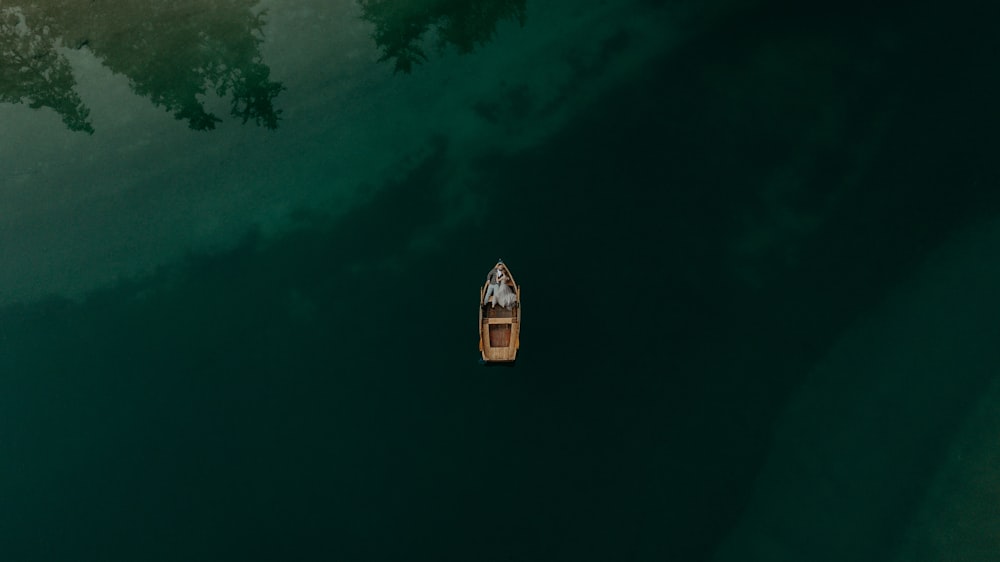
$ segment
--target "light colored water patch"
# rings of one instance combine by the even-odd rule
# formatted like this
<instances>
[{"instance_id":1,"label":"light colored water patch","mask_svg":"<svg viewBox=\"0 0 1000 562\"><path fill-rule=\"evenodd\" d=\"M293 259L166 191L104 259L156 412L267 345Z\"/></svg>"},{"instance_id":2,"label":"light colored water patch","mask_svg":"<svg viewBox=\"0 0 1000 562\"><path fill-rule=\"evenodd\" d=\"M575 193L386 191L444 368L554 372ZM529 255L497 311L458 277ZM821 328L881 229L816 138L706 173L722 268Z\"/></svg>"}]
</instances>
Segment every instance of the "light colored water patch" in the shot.
<instances>
[{"instance_id":1,"label":"light colored water patch","mask_svg":"<svg viewBox=\"0 0 1000 562\"><path fill-rule=\"evenodd\" d=\"M965 423L962 431L953 443L895 557L898 562L990 562L996 560L1000 551L1000 407L1000 377L998 377Z\"/></svg>"},{"instance_id":2,"label":"light colored water patch","mask_svg":"<svg viewBox=\"0 0 1000 562\"><path fill-rule=\"evenodd\" d=\"M469 55L439 53L410 75L393 75L391 64L375 63L379 54L354 0L262 2L256 10L267 10L261 52L273 78L287 87L274 101L283 118L275 132L239 123L225 114L214 131L192 131L186 122L131 90L128 76L111 72L87 48L61 50L73 67L80 97L91 111L94 135L67 130L51 110L36 111L24 105L0 106L7 134L0 141L0 168L6 172L0 192L0 246L6 265L0 273L0 303L32 299L48 293L78 294L173 261L191 251L213 251L233 245L251 227L276 236L289 227L291 213L302 208L335 218L371 196L371 189L409 172L441 140L447 148L439 175L449 199L457 203L447 222L477 211L475 160L494 150L525 150L556 132L598 96L641 70L643 62L662 53L679 35L666 29L668 13L641 2L580 4L566 0L552 3L529 2L528 25L501 24L495 41ZM508 110L501 122L491 122L475 109L483 104L504 103L512 88L522 88L530 100L527 111ZM176 21L224 29L210 18L233 16L220 10ZM134 22L112 17L98 25L104 39ZM624 47L609 56L603 45L621 32L630 37ZM224 109L224 100L209 93L199 98L211 109ZM193 35L165 25L163 42ZM433 245L432 233L418 244Z\"/></svg>"},{"instance_id":3,"label":"light colored water patch","mask_svg":"<svg viewBox=\"0 0 1000 562\"><path fill-rule=\"evenodd\" d=\"M716 561L882 560L891 555L943 455L949 441L984 387L995 377L1000 360L1000 327L996 322L1000 309L996 288L1000 283L1000 266L994 257L1000 252L1000 221L959 234L932 256L914 277L897 288L877 309L844 334L819 363L814 366L777 421L770 450L744 514L715 556Z\"/></svg>"}]
</instances>

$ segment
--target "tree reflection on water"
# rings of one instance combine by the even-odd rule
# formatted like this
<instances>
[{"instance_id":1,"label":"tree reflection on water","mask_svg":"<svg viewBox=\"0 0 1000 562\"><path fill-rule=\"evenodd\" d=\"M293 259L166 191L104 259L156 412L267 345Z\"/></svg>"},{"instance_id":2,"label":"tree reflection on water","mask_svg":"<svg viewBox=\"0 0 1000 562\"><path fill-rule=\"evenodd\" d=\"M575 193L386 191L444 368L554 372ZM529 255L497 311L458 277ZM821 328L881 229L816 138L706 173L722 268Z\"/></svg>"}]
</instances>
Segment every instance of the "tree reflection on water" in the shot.
<instances>
[{"instance_id":1,"label":"tree reflection on water","mask_svg":"<svg viewBox=\"0 0 1000 562\"><path fill-rule=\"evenodd\" d=\"M31 108L49 107L55 110L69 129L93 133L93 128L88 119L90 113L74 90L76 83L67 59L55 51L50 31L46 26L34 32L25 25L23 15L13 9L0 7L0 102L12 103L27 102Z\"/></svg>"},{"instance_id":2,"label":"tree reflection on water","mask_svg":"<svg viewBox=\"0 0 1000 562\"><path fill-rule=\"evenodd\" d=\"M414 65L426 61L427 57L423 44L428 31L433 30L436 37L436 48L442 49L449 45L454 46L461 53L468 53L492 40L495 34L497 25L501 20L514 20L523 26L526 19L526 0L358 0L362 9L362 18L375 25L374 40L383 53L379 61L395 60L395 70L410 73Z\"/></svg>"},{"instance_id":3,"label":"tree reflection on water","mask_svg":"<svg viewBox=\"0 0 1000 562\"><path fill-rule=\"evenodd\" d=\"M131 89L186 122L194 130L212 130L221 119L205 109L202 99L209 90L221 97L230 97L230 114L244 123L250 121L273 130L277 127L281 111L274 108L273 101L283 88L280 82L270 81L270 68L264 64L260 49L263 38L264 14L251 12L255 0L136 0L128 1L96 0L80 4L53 0L0 8L0 102L27 103L33 108L48 107L56 111L70 130L93 132L88 110L76 92L76 83L69 63L59 47L88 48L107 68L128 78Z\"/></svg>"},{"instance_id":4,"label":"tree reflection on water","mask_svg":"<svg viewBox=\"0 0 1000 562\"><path fill-rule=\"evenodd\" d=\"M253 9L258 0L92 0L84 3L62 0L40 0L0 6L0 103L27 103L31 108L52 108L70 130L94 133L89 111L79 94L71 65L61 48L88 49L107 69L127 77L131 89L197 130L212 130L223 120L205 108L204 99L209 92L229 100L231 117L275 130L282 111L274 108L274 100L285 87L270 78L270 71L262 56L264 13ZM394 60L395 70L410 73L415 65L427 60L427 44L440 50L450 46L465 54L491 41L501 20L513 20L524 26L527 0L359 0L363 20L375 25L374 41L382 53L380 61Z\"/></svg>"}]
</instances>

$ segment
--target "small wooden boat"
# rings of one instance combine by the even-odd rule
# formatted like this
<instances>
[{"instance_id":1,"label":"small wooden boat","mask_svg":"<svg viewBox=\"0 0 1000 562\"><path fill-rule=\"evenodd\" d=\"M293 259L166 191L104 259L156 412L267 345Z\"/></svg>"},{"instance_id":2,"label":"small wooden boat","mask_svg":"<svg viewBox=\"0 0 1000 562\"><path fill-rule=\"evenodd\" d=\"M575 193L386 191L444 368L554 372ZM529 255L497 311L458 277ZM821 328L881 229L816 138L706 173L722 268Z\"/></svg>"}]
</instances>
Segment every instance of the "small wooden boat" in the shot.
<instances>
[{"instance_id":1,"label":"small wooden boat","mask_svg":"<svg viewBox=\"0 0 1000 562\"><path fill-rule=\"evenodd\" d=\"M512 289L517 300L508 308L496 304L493 295L484 305L490 282L489 276L481 287L479 305L480 341L481 363L488 365L513 365L519 348L519 339L521 316L521 291L503 260L499 260L492 272L502 269L506 285Z\"/></svg>"}]
</instances>

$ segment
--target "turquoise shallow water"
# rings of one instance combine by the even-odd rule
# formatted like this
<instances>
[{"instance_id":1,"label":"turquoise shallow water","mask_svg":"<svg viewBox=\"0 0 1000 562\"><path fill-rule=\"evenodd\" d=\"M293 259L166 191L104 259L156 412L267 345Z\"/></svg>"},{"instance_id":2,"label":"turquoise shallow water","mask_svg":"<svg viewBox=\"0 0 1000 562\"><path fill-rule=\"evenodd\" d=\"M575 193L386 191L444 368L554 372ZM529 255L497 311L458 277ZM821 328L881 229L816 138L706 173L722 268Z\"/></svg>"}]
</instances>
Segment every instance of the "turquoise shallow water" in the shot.
<instances>
[{"instance_id":1,"label":"turquoise shallow water","mask_svg":"<svg viewBox=\"0 0 1000 562\"><path fill-rule=\"evenodd\" d=\"M997 422L981 400L997 375L995 267L998 167L993 163L996 91L988 10L943 14L928 2L908 11L806 13L775 2L721 2L695 7L666 2L522 4L495 2L496 33L475 14L446 12L434 1L369 4L300 2L98 5L83 13L48 5L2 7L4 53L28 54L46 73L4 60L0 183L0 548L10 560L706 560L943 559L958 527L971 560L989 560L992 520L977 499L997 490L990 435ZM488 371L477 366L474 299L495 258L503 257L522 286L525 324L518 367ZM440 52L428 38L425 60L398 74L375 42L382 27L423 22L454 39ZM965 513L984 520L976 532L960 525Z\"/></svg>"}]
</instances>

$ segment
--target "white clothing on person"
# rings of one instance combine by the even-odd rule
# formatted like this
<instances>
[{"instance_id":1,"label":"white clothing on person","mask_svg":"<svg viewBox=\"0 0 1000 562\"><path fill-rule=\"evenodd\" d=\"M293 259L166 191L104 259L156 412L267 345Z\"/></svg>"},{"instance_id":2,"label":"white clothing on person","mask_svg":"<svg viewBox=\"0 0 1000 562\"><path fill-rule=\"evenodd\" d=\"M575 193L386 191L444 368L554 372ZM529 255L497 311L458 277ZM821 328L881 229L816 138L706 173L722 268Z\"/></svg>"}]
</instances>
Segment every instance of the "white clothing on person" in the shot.
<instances>
[{"instance_id":1,"label":"white clothing on person","mask_svg":"<svg viewBox=\"0 0 1000 562\"><path fill-rule=\"evenodd\" d=\"M490 282L485 295L483 305L489 304L490 297L494 296L494 307L498 304L505 308L509 308L516 303L516 294L512 288L506 283L506 276L502 268L498 267L490 272L488 279Z\"/></svg>"}]
</instances>

